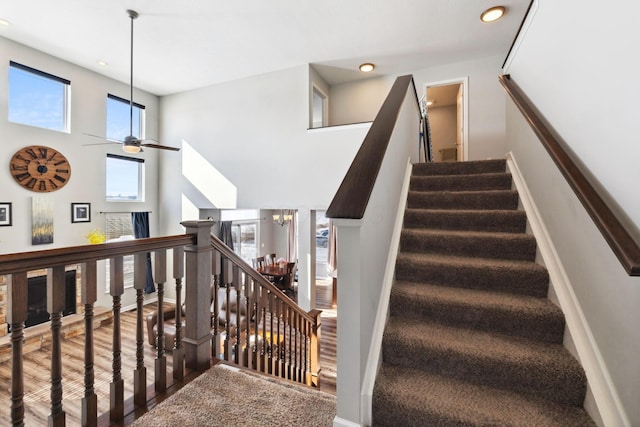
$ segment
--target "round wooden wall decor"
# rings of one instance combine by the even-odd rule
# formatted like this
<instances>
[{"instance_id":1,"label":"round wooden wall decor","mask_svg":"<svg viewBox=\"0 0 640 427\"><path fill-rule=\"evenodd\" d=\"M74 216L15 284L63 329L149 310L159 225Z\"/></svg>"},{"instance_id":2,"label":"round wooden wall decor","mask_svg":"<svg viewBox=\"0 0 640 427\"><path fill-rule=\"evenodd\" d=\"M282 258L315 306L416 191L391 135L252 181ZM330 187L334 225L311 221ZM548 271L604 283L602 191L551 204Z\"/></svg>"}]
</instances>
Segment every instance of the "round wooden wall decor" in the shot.
<instances>
[{"instance_id":1,"label":"round wooden wall decor","mask_svg":"<svg viewBox=\"0 0 640 427\"><path fill-rule=\"evenodd\" d=\"M10 164L10 172L17 183L26 189L37 192L50 192L58 190L68 183L71 173L70 165L66 157L56 150L49 147L37 145L31 145L23 148L16 152L12 158Z\"/></svg>"}]
</instances>

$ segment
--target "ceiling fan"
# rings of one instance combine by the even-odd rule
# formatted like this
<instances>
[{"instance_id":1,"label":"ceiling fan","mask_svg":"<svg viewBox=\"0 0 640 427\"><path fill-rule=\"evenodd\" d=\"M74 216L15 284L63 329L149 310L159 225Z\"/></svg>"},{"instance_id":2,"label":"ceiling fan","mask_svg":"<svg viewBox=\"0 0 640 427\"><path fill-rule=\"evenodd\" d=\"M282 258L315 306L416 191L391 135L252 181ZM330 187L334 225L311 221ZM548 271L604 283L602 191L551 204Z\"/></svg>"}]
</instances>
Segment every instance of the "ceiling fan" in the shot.
<instances>
[{"instance_id":1,"label":"ceiling fan","mask_svg":"<svg viewBox=\"0 0 640 427\"><path fill-rule=\"evenodd\" d=\"M128 153L137 153L143 151L142 147L179 151L179 148L154 143L144 142L147 141L155 141L150 139L141 140L133 135L133 108L134 104L133 99L133 21L139 16L137 12L133 10L126 10L131 22L130 58L130 97L129 101L130 113L129 120L130 118L129 135L125 137L123 141L92 144L84 144L87 145L120 144L121 144L124 151ZM87 135L101 138L103 138L95 135L85 134Z\"/></svg>"}]
</instances>

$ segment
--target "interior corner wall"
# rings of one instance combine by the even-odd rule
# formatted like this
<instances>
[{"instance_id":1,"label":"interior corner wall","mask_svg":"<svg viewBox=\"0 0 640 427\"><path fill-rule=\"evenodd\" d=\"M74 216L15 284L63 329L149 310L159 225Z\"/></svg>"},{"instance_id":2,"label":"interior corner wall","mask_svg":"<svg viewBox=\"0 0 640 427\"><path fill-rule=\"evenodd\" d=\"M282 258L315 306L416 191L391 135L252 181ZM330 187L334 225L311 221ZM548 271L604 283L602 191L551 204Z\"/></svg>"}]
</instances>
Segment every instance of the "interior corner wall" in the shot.
<instances>
[{"instance_id":1,"label":"interior corner wall","mask_svg":"<svg viewBox=\"0 0 640 427\"><path fill-rule=\"evenodd\" d=\"M310 128L313 120L313 88L316 87L324 94L328 97L330 92L330 88L328 83L326 81L315 69L313 65L309 64L309 99L308 103L309 113L309 126ZM331 105L331 100L327 98L327 102ZM330 116L328 122L330 124Z\"/></svg>"},{"instance_id":2,"label":"interior corner wall","mask_svg":"<svg viewBox=\"0 0 640 427\"><path fill-rule=\"evenodd\" d=\"M640 66L634 53L640 32L636 22L640 7L637 3L616 0L607 5L617 11L614 19L604 21L598 8L584 8L584 3L577 0L568 0L562 2L540 1L519 45L507 71L579 159L616 202L637 229L640 225L640 200L635 183L640 182L640 144L636 141L640 131L637 105L640 94ZM631 425L640 425L640 369L635 356L640 353L640 337L637 326L640 322L640 312L637 307L640 296L640 278L628 276L563 179L536 138L518 137L525 132L514 132L520 120L515 112L509 120L509 143L530 188L566 271ZM593 31L593 22L598 22L598 31ZM576 10L580 10L580 18L576 19Z\"/></svg>"},{"instance_id":3,"label":"interior corner wall","mask_svg":"<svg viewBox=\"0 0 640 427\"><path fill-rule=\"evenodd\" d=\"M329 125L340 125L373 121L392 86L395 80L394 76L382 76L338 84L334 84L330 86L329 96L330 100L329 105Z\"/></svg>"},{"instance_id":4,"label":"interior corner wall","mask_svg":"<svg viewBox=\"0 0 640 427\"><path fill-rule=\"evenodd\" d=\"M158 207L158 150L147 150L141 154L131 156L145 159L145 202L106 202L105 197L106 153L123 154L120 144L84 146L101 140L84 134L106 135L106 102L108 92L128 100L129 96L129 85L105 77L21 44L0 37L0 108L0 134L2 138L2 149L0 153L0 176L4 183L0 197L0 202L12 202L12 226L0 227L0 254L34 251L87 244L86 235L94 228L106 229L105 216L99 213L106 211L150 211L150 232L153 237L158 235L157 220L161 214ZM8 80L10 60L70 80L70 134L8 122ZM71 166L71 176L68 183L63 188L51 193L37 193L28 191L17 184L11 175L8 166L14 153L25 146L30 144L48 146L57 150L67 157ZM31 245L31 197L48 197L54 202L54 243L43 245ZM135 101L145 106L146 137L158 139L158 96L135 89L134 94ZM91 203L91 223L71 223L71 205L74 201ZM135 303L135 293L127 288L122 303L124 307ZM111 306L111 298L102 292L98 292L98 305Z\"/></svg>"},{"instance_id":5,"label":"interior corner wall","mask_svg":"<svg viewBox=\"0 0 640 427\"><path fill-rule=\"evenodd\" d=\"M419 98L424 95L427 84L460 79L468 76L468 142L467 140L469 160L479 160L493 158L503 158L507 152L505 134L505 107L504 92L497 78L501 73L501 66L504 60L504 56L492 56L416 70L412 72Z\"/></svg>"}]
</instances>

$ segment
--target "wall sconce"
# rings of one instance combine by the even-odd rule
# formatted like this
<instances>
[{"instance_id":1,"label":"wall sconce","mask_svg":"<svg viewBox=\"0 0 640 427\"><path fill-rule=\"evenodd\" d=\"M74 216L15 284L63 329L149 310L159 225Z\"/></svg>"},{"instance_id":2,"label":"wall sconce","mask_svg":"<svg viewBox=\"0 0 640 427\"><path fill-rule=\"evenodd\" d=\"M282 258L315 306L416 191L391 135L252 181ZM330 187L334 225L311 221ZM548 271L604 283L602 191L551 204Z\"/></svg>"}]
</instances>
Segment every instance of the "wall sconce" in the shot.
<instances>
[{"instance_id":1,"label":"wall sconce","mask_svg":"<svg viewBox=\"0 0 640 427\"><path fill-rule=\"evenodd\" d=\"M286 223L287 224L293 220L293 214L292 214L288 211L287 210L285 214L285 210L280 210L280 214L273 214L273 221L279 225L283 227Z\"/></svg>"}]
</instances>

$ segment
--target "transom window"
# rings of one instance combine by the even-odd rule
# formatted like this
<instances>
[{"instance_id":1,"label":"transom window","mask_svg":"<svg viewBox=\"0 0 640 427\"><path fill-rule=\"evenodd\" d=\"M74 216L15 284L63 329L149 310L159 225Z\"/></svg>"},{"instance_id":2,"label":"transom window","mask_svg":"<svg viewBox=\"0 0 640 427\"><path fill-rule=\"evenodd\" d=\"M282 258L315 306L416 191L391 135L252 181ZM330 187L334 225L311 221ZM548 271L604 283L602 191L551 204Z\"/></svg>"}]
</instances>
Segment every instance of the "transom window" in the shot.
<instances>
[{"instance_id":1,"label":"transom window","mask_svg":"<svg viewBox=\"0 0 640 427\"><path fill-rule=\"evenodd\" d=\"M8 119L11 122L63 132L69 132L69 105L68 107L70 81L10 60L9 74Z\"/></svg>"},{"instance_id":2,"label":"transom window","mask_svg":"<svg viewBox=\"0 0 640 427\"><path fill-rule=\"evenodd\" d=\"M131 135L139 139L144 139L144 116L145 106L134 102L131 110L130 101L108 93L107 100L107 140L124 141L125 137Z\"/></svg>"},{"instance_id":3,"label":"transom window","mask_svg":"<svg viewBox=\"0 0 640 427\"><path fill-rule=\"evenodd\" d=\"M106 165L106 201L144 201L144 159L130 157L112 154L107 154Z\"/></svg>"}]
</instances>

